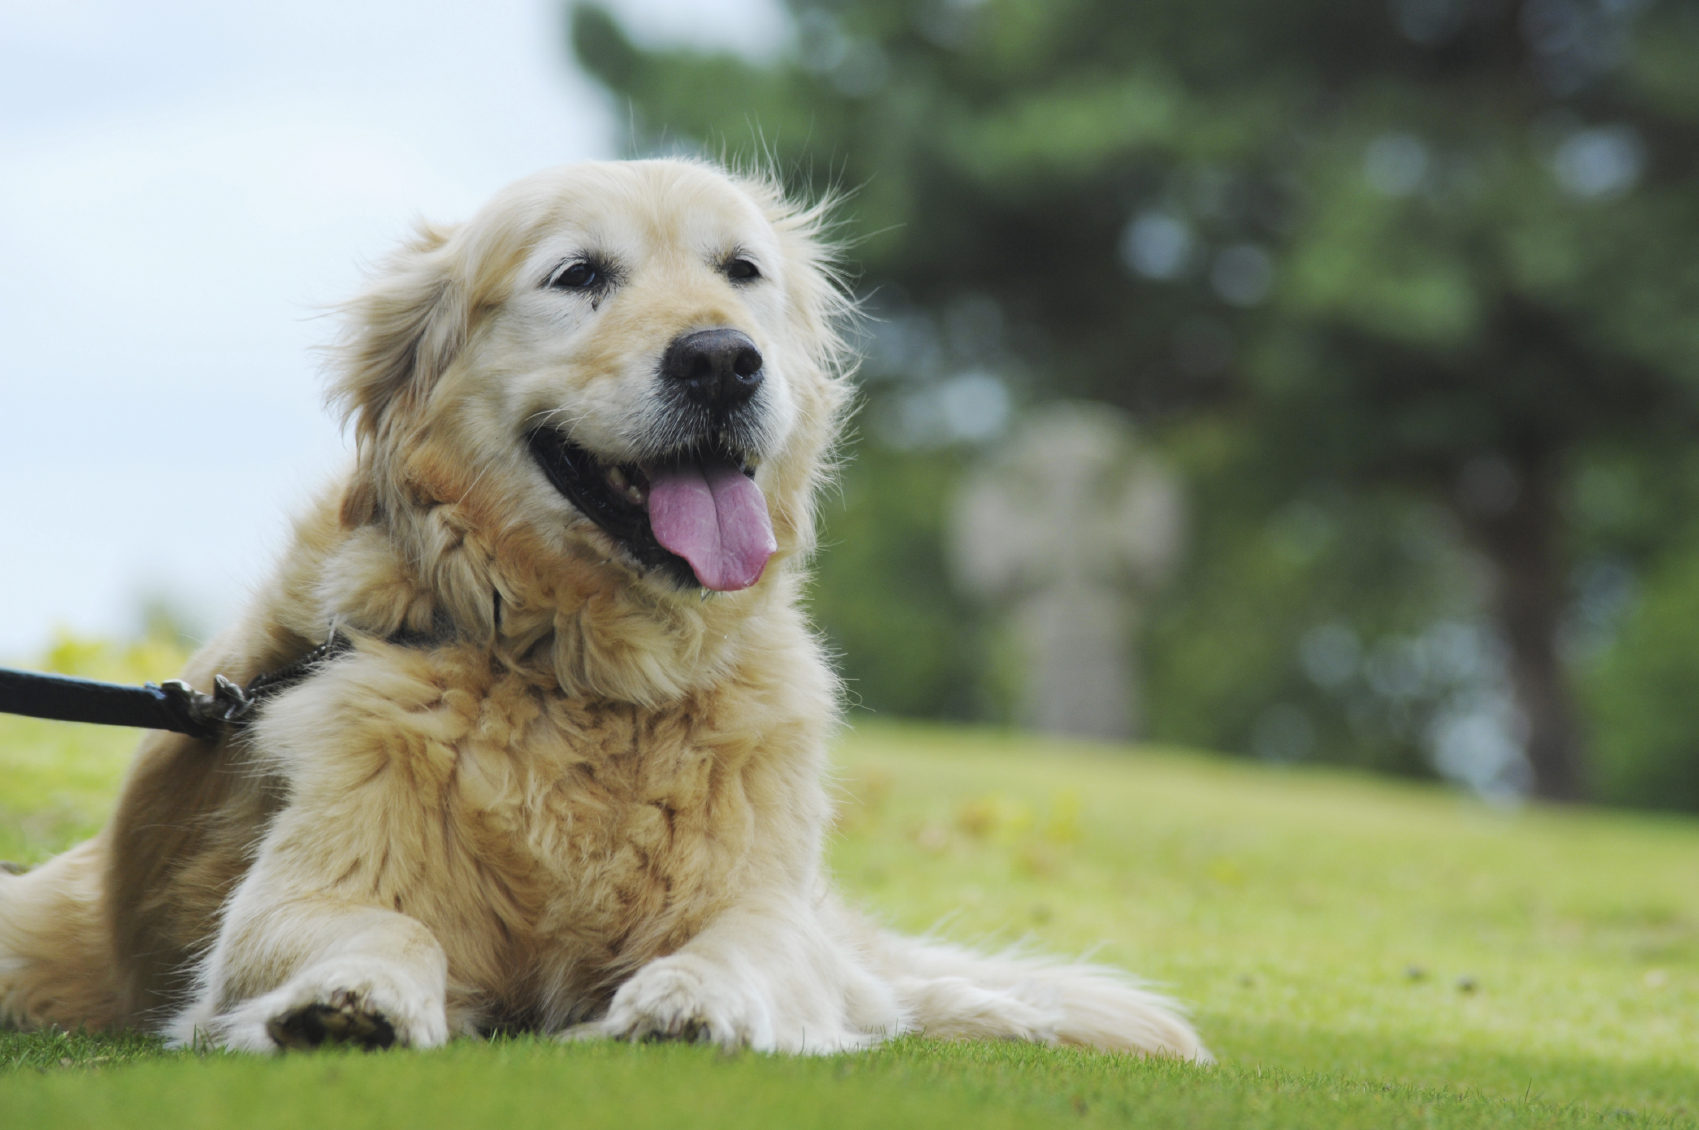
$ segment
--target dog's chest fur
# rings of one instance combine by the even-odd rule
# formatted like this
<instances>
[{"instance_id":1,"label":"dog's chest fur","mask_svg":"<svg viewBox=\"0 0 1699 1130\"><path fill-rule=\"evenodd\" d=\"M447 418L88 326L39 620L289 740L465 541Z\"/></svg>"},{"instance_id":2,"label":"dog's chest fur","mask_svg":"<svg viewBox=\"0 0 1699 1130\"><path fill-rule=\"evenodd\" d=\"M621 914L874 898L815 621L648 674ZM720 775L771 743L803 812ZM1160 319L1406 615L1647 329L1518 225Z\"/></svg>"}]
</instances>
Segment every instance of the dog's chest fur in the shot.
<instances>
[{"instance_id":1,"label":"dog's chest fur","mask_svg":"<svg viewBox=\"0 0 1699 1130\"><path fill-rule=\"evenodd\" d=\"M527 674L491 673L487 659L386 648L348 660L277 703L263 723L263 738L288 782L290 798L275 833L300 836L327 888L395 907L423 921L446 944L450 977L469 1012L561 1022L595 1012L618 982L644 962L682 946L766 865L758 843L818 825L825 805L798 729L807 723L774 712L756 689L737 683L660 708L564 698ZM765 720L761 729L722 727L721 718ZM386 828L371 827L367 813L386 813Z\"/></svg>"}]
</instances>

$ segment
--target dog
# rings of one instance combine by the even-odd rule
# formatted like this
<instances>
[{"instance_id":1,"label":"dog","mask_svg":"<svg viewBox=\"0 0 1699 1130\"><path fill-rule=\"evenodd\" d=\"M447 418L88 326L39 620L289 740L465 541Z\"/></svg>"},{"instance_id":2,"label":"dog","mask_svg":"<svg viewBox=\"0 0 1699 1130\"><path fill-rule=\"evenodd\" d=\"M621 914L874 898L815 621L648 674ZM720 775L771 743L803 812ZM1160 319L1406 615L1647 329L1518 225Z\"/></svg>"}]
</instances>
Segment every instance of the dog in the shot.
<instances>
[{"instance_id":1,"label":"dog","mask_svg":"<svg viewBox=\"0 0 1699 1130\"><path fill-rule=\"evenodd\" d=\"M24 874L0 874L0 1014L13 1026L149 1027L178 1044L265 1052L330 1043L427 1048L457 1036L523 1029L577 1038L678 1039L780 1052L827 1053L862 1048L901 1033L1082 1045L1204 1062L1210 1057L1177 1005L1113 969L1017 956L994 956L885 931L831 894L821 858L830 817L825 756L839 713L836 681L799 608L820 488L850 394L845 329L854 312L825 234L830 205L793 203L770 178L679 160L576 164L516 182L460 227L421 226L345 309L347 328L333 355L332 395L356 436L352 468L304 513L272 577L236 624L190 660L185 679L204 687L219 673L241 682L298 662L333 631L347 644L263 704L252 723L216 742L160 732L143 741L110 823L94 838Z\"/></svg>"}]
</instances>

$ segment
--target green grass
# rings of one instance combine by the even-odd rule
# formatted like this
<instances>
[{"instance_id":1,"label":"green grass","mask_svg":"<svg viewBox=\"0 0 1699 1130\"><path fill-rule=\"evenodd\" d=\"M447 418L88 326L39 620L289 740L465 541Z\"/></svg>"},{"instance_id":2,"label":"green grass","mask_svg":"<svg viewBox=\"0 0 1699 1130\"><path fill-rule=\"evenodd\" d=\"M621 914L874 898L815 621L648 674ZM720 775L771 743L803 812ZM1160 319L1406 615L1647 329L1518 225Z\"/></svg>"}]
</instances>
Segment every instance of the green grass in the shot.
<instances>
[{"instance_id":1,"label":"green grass","mask_svg":"<svg viewBox=\"0 0 1699 1130\"><path fill-rule=\"evenodd\" d=\"M1699 1126L1699 822L1606 813L1491 809L1448 792L1329 773L1274 770L1169 751L1098 748L986 733L863 724L840 743L842 817L832 856L844 887L894 925L972 941L1094 956L1152 977L1186 1000L1221 1063L1212 1070L1020 1045L946 1045L910 1038L870 1053L818 1061L721 1054L695 1047L558 1045L529 1038L369 1056L335 1052L268 1060L168 1052L146 1038L0 1033L0 1126L399 1125L985 1126L1076 1125L1332 1127ZM0 718L0 857L37 860L99 825L130 740L123 733Z\"/></svg>"}]
</instances>

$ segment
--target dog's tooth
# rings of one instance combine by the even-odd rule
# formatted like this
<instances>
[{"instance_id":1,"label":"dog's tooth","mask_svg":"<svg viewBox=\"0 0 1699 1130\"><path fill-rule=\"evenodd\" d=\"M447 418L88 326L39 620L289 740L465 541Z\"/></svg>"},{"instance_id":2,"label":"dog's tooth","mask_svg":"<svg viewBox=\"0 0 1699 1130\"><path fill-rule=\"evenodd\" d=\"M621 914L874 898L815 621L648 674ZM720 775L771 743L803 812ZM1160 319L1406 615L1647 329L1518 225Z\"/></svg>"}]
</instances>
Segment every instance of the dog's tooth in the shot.
<instances>
[{"instance_id":1,"label":"dog's tooth","mask_svg":"<svg viewBox=\"0 0 1699 1130\"><path fill-rule=\"evenodd\" d=\"M604 473L604 480L613 493L635 506L642 507L647 505L647 488L633 481L622 467L614 466L608 468Z\"/></svg>"}]
</instances>

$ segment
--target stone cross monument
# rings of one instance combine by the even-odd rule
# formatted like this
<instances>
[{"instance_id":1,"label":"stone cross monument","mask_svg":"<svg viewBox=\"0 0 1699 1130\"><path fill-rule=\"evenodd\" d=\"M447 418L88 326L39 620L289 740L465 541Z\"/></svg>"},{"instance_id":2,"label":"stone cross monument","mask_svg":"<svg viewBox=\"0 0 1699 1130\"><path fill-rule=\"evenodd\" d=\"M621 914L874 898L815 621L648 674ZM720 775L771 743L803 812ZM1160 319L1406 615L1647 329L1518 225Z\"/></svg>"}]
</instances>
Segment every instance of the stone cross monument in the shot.
<instances>
[{"instance_id":1,"label":"stone cross monument","mask_svg":"<svg viewBox=\"0 0 1699 1130\"><path fill-rule=\"evenodd\" d=\"M1176 478L1138 444L1129 421L1119 411L1101 404L1055 403L1028 414L997 453L968 476L958 494L949 533L954 575L965 590L1003 609L1020 649L1023 674L1019 719L1039 731L1124 739L1140 732L1134 635L1142 608L1173 572L1183 538L1183 504Z\"/></svg>"}]
</instances>

